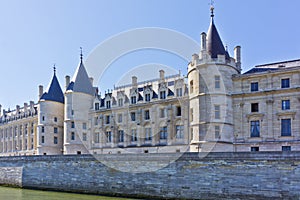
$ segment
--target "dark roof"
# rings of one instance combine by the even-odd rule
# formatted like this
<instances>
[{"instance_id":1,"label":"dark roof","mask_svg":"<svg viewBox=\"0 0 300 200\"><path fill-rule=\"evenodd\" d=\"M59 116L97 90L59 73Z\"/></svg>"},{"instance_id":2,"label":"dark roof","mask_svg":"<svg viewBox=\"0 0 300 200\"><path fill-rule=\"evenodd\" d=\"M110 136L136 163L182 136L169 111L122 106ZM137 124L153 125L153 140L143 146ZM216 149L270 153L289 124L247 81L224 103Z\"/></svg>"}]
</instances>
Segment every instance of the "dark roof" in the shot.
<instances>
[{"instance_id":1,"label":"dark roof","mask_svg":"<svg viewBox=\"0 0 300 200\"><path fill-rule=\"evenodd\" d=\"M40 99L43 100L55 101L56 102L64 103L64 96L55 73L53 77L50 85L48 91L43 94Z\"/></svg>"},{"instance_id":2,"label":"dark roof","mask_svg":"<svg viewBox=\"0 0 300 200\"><path fill-rule=\"evenodd\" d=\"M274 71L279 69L277 68L255 68L257 67L253 68L243 74L247 74L258 73L268 71Z\"/></svg>"},{"instance_id":3,"label":"dark roof","mask_svg":"<svg viewBox=\"0 0 300 200\"><path fill-rule=\"evenodd\" d=\"M166 96L174 96L174 92L172 90L168 89L168 95Z\"/></svg>"},{"instance_id":4,"label":"dark roof","mask_svg":"<svg viewBox=\"0 0 300 200\"><path fill-rule=\"evenodd\" d=\"M152 99L158 98L158 97L157 93L153 91Z\"/></svg>"},{"instance_id":5,"label":"dark roof","mask_svg":"<svg viewBox=\"0 0 300 200\"><path fill-rule=\"evenodd\" d=\"M217 55L225 55L226 59L230 59L229 53L226 51L224 47L221 39L218 33L216 26L215 26L213 17L212 16L211 22L207 35L207 51L211 58L217 58Z\"/></svg>"}]
</instances>

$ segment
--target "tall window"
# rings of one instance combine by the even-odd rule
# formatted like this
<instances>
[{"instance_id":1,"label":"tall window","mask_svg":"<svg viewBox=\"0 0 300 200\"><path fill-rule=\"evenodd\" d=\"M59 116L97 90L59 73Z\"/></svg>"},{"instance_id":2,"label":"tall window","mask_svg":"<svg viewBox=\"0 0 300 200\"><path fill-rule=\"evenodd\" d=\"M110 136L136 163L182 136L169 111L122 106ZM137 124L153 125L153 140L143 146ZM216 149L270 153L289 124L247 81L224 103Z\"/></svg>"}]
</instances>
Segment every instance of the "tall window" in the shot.
<instances>
[{"instance_id":1,"label":"tall window","mask_svg":"<svg viewBox=\"0 0 300 200\"><path fill-rule=\"evenodd\" d=\"M75 140L75 132L71 132L71 140Z\"/></svg>"},{"instance_id":2,"label":"tall window","mask_svg":"<svg viewBox=\"0 0 300 200\"><path fill-rule=\"evenodd\" d=\"M136 96L132 96L131 99L131 104L136 104L137 100L136 102Z\"/></svg>"},{"instance_id":3,"label":"tall window","mask_svg":"<svg viewBox=\"0 0 300 200\"><path fill-rule=\"evenodd\" d=\"M109 108L107 109L111 108L111 101L106 101L106 108Z\"/></svg>"},{"instance_id":4,"label":"tall window","mask_svg":"<svg viewBox=\"0 0 300 200\"><path fill-rule=\"evenodd\" d=\"M100 108L100 107L99 103L95 103L95 110L99 110Z\"/></svg>"},{"instance_id":5,"label":"tall window","mask_svg":"<svg viewBox=\"0 0 300 200\"><path fill-rule=\"evenodd\" d=\"M54 133L58 133L58 128L56 127L54 127Z\"/></svg>"},{"instance_id":6,"label":"tall window","mask_svg":"<svg viewBox=\"0 0 300 200\"><path fill-rule=\"evenodd\" d=\"M259 120L257 120L249 122L251 123L250 132L251 135L249 136L254 137L260 137L260 124Z\"/></svg>"},{"instance_id":7,"label":"tall window","mask_svg":"<svg viewBox=\"0 0 300 200\"><path fill-rule=\"evenodd\" d=\"M58 121L56 116L55 118L54 116L54 122L57 122Z\"/></svg>"},{"instance_id":8,"label":"tall window","mask_svg":"<svg viewBox=\"0 0 300 200\"><path fill-rule=\"evenodd\" d=\"M145 141L149 141L152 140L151 128L145 128Z\"/></svg>"},{"instance_id":9,"label":"tall window","mask_svg":"<svg viewBox=\"0 0 300 200\"><path fill-rule=\"evenodd\" d=\"M259 104L257 103L251 103L251 112L259 112Z\"/></svg>"},{"instance_id":10,"label":"tall window","mask_svg":"<svg viewBox=\"0 0 300 200\"><path fill-rule=\"evenodd\" d=\"M83 133L82 138L83 141L87 141L87 133Z\"/></svg>"},{"instance_id":11,"label":"tall window","mask_svg":"<svg viewBox=\"0 0 300 200\"><path fill-rule=\"evenodd\" d=\"M111 143L112 141L112 132L110 131L106 131L106 135L107 143Z\"/></svg>"},{"instance_id":12,"label":"tall window","mask_svg":"<svg viewBox=\"0 0 300 200\"><path fill-rule=\"evenodd\" d=\"M176 116L181 116L181 106L177 106L176 109Z\"/></svg>"},{"instance_id":13,"label":"tall window","mask_svg":"<svg viewBox=\"0 0 300 200\"><path fill-rule=\"evenodd\" d=\"M215 89L220 89L220 76L215 76Z\"/></svg>"},{"instance_id":14,"label":"tall window","mask_svg":"<svg viewBox=\"0 0 300 200\"><path fill-rule=\"evenodd\" d=\"M150 99L150 94L148 93L149 94L145 94L145 101L149 102L151 98Z\"/></svg>"},{"instance_id":15,"label":"tall window","mask_svg":"<svg viewBox=\"0 0 300 200\"><path fill-rule=\"evenodd\" d=\"M220 119L221 118L220 115L220 105L216 105L214 106L215 110L215 119Z\"/></svg>"},{"instance_id":16,"label":"tall window","mask_svg":"<svg viewBox=\"0 0 300 200\"><path fill-rule=\"evenodd\" d=\"M290 100L282 100L282 110L289 110L290 108Z\"/></svg>"},{"instance_id":17,"label":"tall window","mask_svg":"<svg viewBox=\"0 0 300 200\"><path fill-rule=\"evenodd\" d=\"M105 118L105 122L106 124L110 124L110 115L106 115Z\"/></svg>"},{"instance_id":18,"label":"tall window","mask_svg":"<svg viewBox=\"0 0 300 200\"><path fill-rule=\"evenodd\" d=\"M288 78L284 79L281 79L281 88L289 88L290 86L290 79Z\"/></svg>"},{"instance_id":19,"label":"tall window","mask_svg":"<svg viewBox=\"0 0 300 200\"><path fill-rule=\"evenodd\" d=\"M118 123L121 123L122 121L122 114L118 114Z\"/></svg>"},{"instance_id":20,"label":"tall window","mask_svg":"<svg viewBox=\"0 0 300 200\"><path fill-rule=\"evenodd\" d=\"M166 99L166 91L160 91L160 99Z\"/></svg>"},{"instance_id":21,"label":"tall window","mask_svg":"<svg viewBox=\"0 0 300 200\"><path fill-rule=\"evenodd\" d=\"M251 85L251 92L258 91L259 87L258 89L258 82L252 82Z\"/></svg>"},{"instance_id":22,"label":"tall window","mask_svg":"<svg viewBox=\"0 0 300 200\"><path fill-rule=\"evenodd\" d=\"M56 137L54 137L54 144L58 144L58 138Z\"/></svg>"},{"instance_id":23,"label":"tall window","mask_svg":"<svg viewBox=\"0 0 300 200\"><path fill-rule=\"evenodd\" d=\"M87 123L83 123L82 126L82 127L85 131L87 128Z\"/></svg>"},{"instance_id":24,"label":"tall window","mask_svg":"<svg viewBox=\"0 0 300 200\"><path fill-rule=\"evenodd\" d=\"M184 126L182 125L176 125L175 129L176 127L176 138L179 139L183 139L184 137Z\"/></svg>"},{"instance_id":25,"label":"tall window","mask_svg":"<svg viewBox=\"0 0 300 200\"><path fill-rule=\"evenodd\" d=\"M176 95L177 97L181 97L182 95L182 88L177 88L176 91Z\"/></svg>"},{"instance_id":26,"label":"tall window","mask_svg":"<svg viewBox=\"0 0 300 200\"><path fill-rule=\"evenodd\" d=\"M144 118L146 119L144 120L149 120L150 118L150 114L149 110L145 110L144 114L145 114Z\"/></svg>"},{"instance_id":27,"label":"tall window","mask_svg":"<svg viewBox=\"0 0 300 200\"><path fill-rule=\"evenodd\" d=\"M44 133L45 131L45 127L43 125L41 128L41 132ZM22 135L22 132L20 132L20 135Z\"/></svg>"},{"instance_id":28,"label":"tall window","mask_svg":"<svg viewBox=\"0 0 300 200\"><path fill-rule=\"evenodd\" d=\"M160 139L165 140L163 139L167 139L168 136L167 127L168 126L163 126L165 127L161 127L160 130Z\"/></svg>"},{"instance_id":29,"label":"tall window","mask_svg":"<svg viewBox=\"0 0 300 200\"><path fill-rule=\"evenodd\" d=\"M73 122L71 122L71 128L75 128L75 123Z\"/></svg>"},{"instance_id":30,"label":"tall window","mask_svg":"<svg viewBox=\"0 0 300 200\"><path fill-rule=\"evenodd\" d=\"M41 143L45 143L45 137L43 135L41 138ZM22 141L20 139L20 146L22 146Z\"/></svg>"},{"instance_id":31,"label":"tall window","mask_svg":"<svg viewBox=\"0 0 300 200\"><path fill-rule=\"evenodd\" d=\"M219 139L220 137L220 126L215 126L215 139Z\"/></svg>"},{"instance_id":32,"label":"tall window","mask_svg":"<svg viewBox=\"0 0 300 200\"><path fill-rule=\"evenodd\" d=\"M124 131L122 130L118 130L118 142L124 142Z\"/></svg>"},{"instance_id":33,"label":"tall window","mask_svg":"<svg viewBox=\"0 0 300 200\"><path fill-rule=\"evenodd\" d=\"M119 98L118 101L118 106L121 107L123 106L123 98Z\"/></svg>"},{"instance_id":34,"label":"tall window","mask_svg":"<svg viewBox=\"0 0 300 200\"><path fill-rule=\"evenodd\" d=\"M135 112L131 112L130 114L131 118L131 121L136 121L136 113Z\"/></svg>"},{"instance_id":35,"label":"tall window","mask_svg":"<svg viewBox=\"0 0 300 200\"><path fill-rule=\"evenodd\" d=\"M131 141L133 142L137 141L137 130L135 129L131 129Z\"/></svg>"},{"instance_id":36,"label":"tall window","mask_svg":"<svg viewBox=\"0 0 300 200\"><path fill-rule=\"evenodd\" d=\"M99 143L100 139L100 134L99 133L95 133L94 135L95 137L94 141L95 139L95 143Z\"/></svg>"},{"instance_id":37,"label":"tall window","mask_svg":"<svg viewBox=\"0 0 300 200\"><path fill-rule=\"evenodd\" d=\"M291 136L291 119L281 119L281 136Z\"/></svg>"},{"instance_id":38,"label":"tall window","mask_svg":"<svg viewBox=\"0 0 300 200\"><path fill-rule=\"evenodd\" d=\"M160 118L164 118L165 116L165 108L161 108L160 111Z\"/></svg>"},{"instance_id":39,"label":"tall window","mask_svg":"<svg viewBox=\"0 0 300 200\"><path fill-rule=\"evenodd\" d=\"M193 93L194 92L194 88L193 81L194 80L190 81L190 93Z\"/></svg>"}]
</instances>

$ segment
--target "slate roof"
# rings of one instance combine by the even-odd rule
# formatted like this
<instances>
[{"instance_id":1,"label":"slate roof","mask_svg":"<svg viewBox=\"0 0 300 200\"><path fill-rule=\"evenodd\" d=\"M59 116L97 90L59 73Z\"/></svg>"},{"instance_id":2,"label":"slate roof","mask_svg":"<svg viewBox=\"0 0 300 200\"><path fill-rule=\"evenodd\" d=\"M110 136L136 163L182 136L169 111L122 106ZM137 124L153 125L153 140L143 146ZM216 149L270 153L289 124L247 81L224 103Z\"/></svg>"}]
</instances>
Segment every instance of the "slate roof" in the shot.
<instances>
[{"instance_id":1,"label":"slate roof","mask_svg":"<svg viewBox=\"0 0 300 200\"><path fill-rule=\"evenodd\" d=\"M43 94L40 99L41 100L46 100L53 101L57 102L64 103L64 95L61 88L57 78L56 75L55 71L51 82L47 92L43 93Z\"/></svg>"},{"instance_id":2,"label":"slate roof","mask_svg":"<svg viewBox=\"0 0 300 200\"><path fill-rule=\"evenodd\" d=\"M255 68L257 67L253 68L243 74L247 74L258 73L268 71L274 71L279 69L277 68Z\"/></svg>"},{"instance_id":3,"label":"slate roof","mask_svg":"<svg viewBox=\"0 0 300 200\"><path fill-rule=\"evenodd\" d=\"M209 29L207 33L207 51L211 58L217 58L217 55L225 55L226 60L227 59L230 59L229 53L226 51L224 47L221 39L219 35L216 27L214 23L214 19L212 14L211 21L211 23Z\"/></svg>"},{"instance_id":4,"label":"slate roof","mask_svg":"<svg viewBox=\"0 0 300 200\"><path fill-rule=\"evenodd\" d=\"M71 81L67 88L67 90L71 90L74 92L81 92L87 94L94 95L95 93L94 89L92 85L89 77L83 63L82 58Z\"/></svg>"}]
</instances>

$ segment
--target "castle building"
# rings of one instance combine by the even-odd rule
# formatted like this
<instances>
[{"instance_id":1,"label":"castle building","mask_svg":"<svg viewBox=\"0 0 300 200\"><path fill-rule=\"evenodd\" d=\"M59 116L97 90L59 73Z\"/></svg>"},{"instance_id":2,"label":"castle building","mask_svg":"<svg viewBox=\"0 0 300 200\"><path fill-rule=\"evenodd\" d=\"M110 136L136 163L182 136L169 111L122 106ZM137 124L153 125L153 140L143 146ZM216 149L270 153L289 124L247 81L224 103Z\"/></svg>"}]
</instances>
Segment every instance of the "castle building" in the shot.
<instances>
[{"instance_id":1,"label":"castle building","mask_svg":"<svg viewBox=\"0 0 300 200\"><path fill-rule=\"evenodd\" d=\"M66 85L64 93L57 79L55 68L53 77L46 92L39 85L39 99L37 103L30 101L29 106L26 102L22 108L18 104L14 110L5 110L0 106L0 156L26 155L86 154L135 153L194 152L284 151L300 151L300 60L285 61L257 66L242 74L241 53L241 46L236 46L234 50L234 57L230 57L229 53L223 44L214 21L214 11L212 7L211 12L211 22L207 33L201 33L201 48L199 53L192 55L192 59L188 66L186 78L180 74L168 76L160 69L158 79L138 81L137 77L133 76L130 84L116 87L108 92L103 96L99 95L98 88L93 85L93 78L88 76L81 54L79 64L72 79L66 75Z\"/></svg>"}]
</instances>

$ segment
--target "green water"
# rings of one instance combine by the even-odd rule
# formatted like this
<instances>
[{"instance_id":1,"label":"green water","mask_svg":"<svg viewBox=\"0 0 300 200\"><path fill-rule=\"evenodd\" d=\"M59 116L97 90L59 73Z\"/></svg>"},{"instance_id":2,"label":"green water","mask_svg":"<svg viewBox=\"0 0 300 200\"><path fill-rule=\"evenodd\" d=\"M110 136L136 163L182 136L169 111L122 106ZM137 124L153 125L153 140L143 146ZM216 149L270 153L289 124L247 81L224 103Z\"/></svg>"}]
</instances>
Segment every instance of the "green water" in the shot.
<instances>
[{"instance_id":1,"label":"green water","mask_svg":"<svg viewBox=\"0 0 300 200\"><path fill-rule=\"evenodd\" d=\"M93 195L76 194L70 193L57 192L45 191L33 190L14 188L4 187L0 187L0 200L129 200L129 198L124 198L108 197Z\"/></svg>"}]
</instances>

